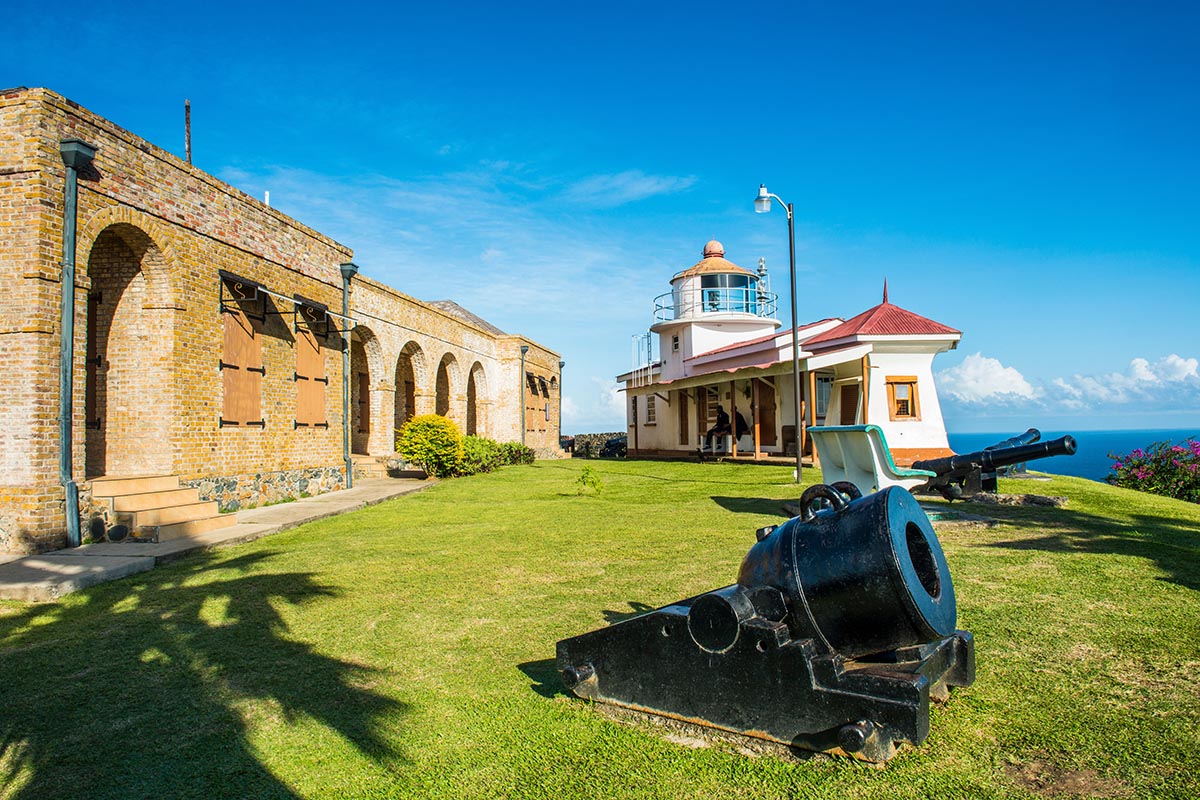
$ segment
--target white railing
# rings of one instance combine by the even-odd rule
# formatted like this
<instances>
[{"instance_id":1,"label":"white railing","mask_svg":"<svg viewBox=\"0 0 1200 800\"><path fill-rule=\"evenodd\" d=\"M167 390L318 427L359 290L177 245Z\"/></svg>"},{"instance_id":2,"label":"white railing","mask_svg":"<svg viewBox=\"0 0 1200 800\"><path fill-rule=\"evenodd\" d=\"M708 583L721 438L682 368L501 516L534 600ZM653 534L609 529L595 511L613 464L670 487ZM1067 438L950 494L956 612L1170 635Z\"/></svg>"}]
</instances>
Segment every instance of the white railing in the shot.
<instances>
[{"instance_id":1,"label":"white railing","mask_svg":"<svg viewBox=\"0 0 1200 800\"><path fill-rule=\"evenodd\" d=\"M762 318L775 318L777 297L774 293L755 288L739 287L735 288L694 288L666 293L655 298L654 322L658 323L710 313L736 313L749 314Z\"/></svg>"}]
</instances>

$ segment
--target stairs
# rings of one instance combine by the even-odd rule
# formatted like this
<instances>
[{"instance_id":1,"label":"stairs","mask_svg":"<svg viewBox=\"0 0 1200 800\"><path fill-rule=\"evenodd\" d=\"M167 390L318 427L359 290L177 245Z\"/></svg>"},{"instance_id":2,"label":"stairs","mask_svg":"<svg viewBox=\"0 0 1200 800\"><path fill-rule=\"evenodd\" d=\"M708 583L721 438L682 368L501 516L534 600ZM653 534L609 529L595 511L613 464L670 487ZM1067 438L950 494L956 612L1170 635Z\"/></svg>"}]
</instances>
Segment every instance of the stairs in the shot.
<instances>
[{"instance_id":1,"label":"stairs","mask_svg":"<svg viewBox=\"0 0 1200 800\"><path fill-rule=\"evenodd\" d=\"M232 526L238 521L235 513L219 514L216 502L201 502L196 489L180 488L178 476L139 476L135 477L109 477L93 479L91 483L93 503L107 509L110 526L126 525L129 533L139 538L163 541L199 534Z\"/></svg>"},{"instance_id":2,"label":"stairs","mask_svg":"<svg viewBox=\"0 0 1200 800\"><path fill-rule=\"evenodd\" d=\"M352 456L352 462L355 479L374 478L410 478L425 479L426 473L417 467L406 464L402 458L396 454L385 456L356 455Z\"/></svg>"}]
</instances>

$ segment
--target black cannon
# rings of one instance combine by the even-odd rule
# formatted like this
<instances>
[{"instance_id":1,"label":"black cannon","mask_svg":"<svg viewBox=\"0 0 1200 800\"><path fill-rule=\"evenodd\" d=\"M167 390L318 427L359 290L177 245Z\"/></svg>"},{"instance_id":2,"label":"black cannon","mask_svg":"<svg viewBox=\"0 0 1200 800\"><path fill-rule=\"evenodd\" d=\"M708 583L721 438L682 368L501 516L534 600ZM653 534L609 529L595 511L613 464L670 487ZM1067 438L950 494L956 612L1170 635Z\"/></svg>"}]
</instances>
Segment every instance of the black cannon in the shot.
<instances>
[{"instance_id":1,"label":"black cannon","mask_svg":"<svg viewBox=\"0 0 1200 800\"><path fill-rule=\"evenodd\" d=\"M1076 441L1069 435L1045 442L1040 442L1040 431L1032 428L1022 434L976 452L913 462L912 468L931 471L937 474L923 485L913 490L919 493L937 493L950 500L971 496L984 490L995 491L995 473L999 468L1036 459L1061 455L1073 455L1076 451Z\"/></svg>"},{"instance_id":2,"label":"black cannon","mask_svg":"<svg viewBox=\"0 0 1200 800\"><path fill-rule=\"evenodd\" d=\"M909 492L894 487L862 498L851 484L810 487L801 501L804 515L762 530L743 562L736 583L558 643L557 664L565 685L579 697L811 750L839 752L869 761L887 761L901 742L920 744L929 732L929 699L945 699L951 686L966 686L974 681L974 648L971 634L956 629L955 595L943 553L928 518ZM829 501L831 509L816 511L820 496Z\"/></svg>"}]
</instances>

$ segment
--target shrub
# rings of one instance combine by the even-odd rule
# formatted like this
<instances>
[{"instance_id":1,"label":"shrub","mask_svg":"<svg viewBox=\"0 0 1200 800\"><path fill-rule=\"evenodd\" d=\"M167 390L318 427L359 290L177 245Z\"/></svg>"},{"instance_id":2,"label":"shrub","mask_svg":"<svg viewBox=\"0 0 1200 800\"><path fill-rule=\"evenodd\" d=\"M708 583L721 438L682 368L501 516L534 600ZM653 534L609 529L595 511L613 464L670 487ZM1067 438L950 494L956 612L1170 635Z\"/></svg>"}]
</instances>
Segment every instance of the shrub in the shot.
<instances>
[{"instance_id":1,"label":"shrub","mask_svg":"<svg viewBox=\"0 0 1200 800\"><path fill-rule=\"evenodd\" d=\"M535 460L535 452L530 448L517 442L506 442L499 445L502 452L502 465L512 465L533 464Z\"/></svg>"},{"instance_id":2,"label":"shrub","mask_svg":"<svg viewBox=\"0 0 1200 800\"><path fill-rule=\"evenodd\" d=\"M591 489L598 495L602 490L603 486L602 481L599 475L593 467L585 465L582 470L576 481L577 485L577 494L582 495L587 489Z\"/></svg>"},{"instance_id":3,"label":"shrub","mask_svg":"<svg viewBox=\"0 0 1200 800\"><path fill-rule=\"evenodd\" d=\"M458 428L451 420L439 415L420 415L412 418L398 431L397 452L407 460L418 465L431 475L438 477L448 477L454 474L463 456L463 440Z\"/></svg>"},{"instance_id":4,"label":"shrub","mask_svg":"<svg viewBox=\"0 0 1200 800\"><path fill-rule=\"evenodd\" d=\"M455 474L463 476L491 471L503 465L503 455L502 446L493 440L483 437L468 435L463 440L463 452Z\"/></svg>"},{"instance_id":5,"label":"shrub","mask_svg":"<svg viewBox=\"0 0 1200 800\"><path fill-rule=\"evenodd\" d=\"M1200 442L1189 437L1184 443L1173 445L1167 441L1155 443L1144 449L1136 449L1127 455L1108 454L1114 459L1113 472L1106 477L1109 484L1161 495L1200 504Z\"/></svg>"}]
</instances>

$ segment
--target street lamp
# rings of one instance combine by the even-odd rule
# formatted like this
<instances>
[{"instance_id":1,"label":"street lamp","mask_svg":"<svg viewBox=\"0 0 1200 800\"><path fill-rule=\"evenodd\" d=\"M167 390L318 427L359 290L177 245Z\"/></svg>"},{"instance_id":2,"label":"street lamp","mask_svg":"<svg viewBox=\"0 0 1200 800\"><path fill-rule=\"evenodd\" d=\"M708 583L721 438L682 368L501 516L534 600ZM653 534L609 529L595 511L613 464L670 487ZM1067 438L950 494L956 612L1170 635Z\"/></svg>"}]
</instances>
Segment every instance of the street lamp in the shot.
<instances>
[{"instance_id":1,"label":"street lamp","mask_svg":"<svg viewBox=\"0 0 1200 800\"><path fill-rule=\"evenodd\" d=\"M754 202L755 213L768 213L772 207L772 199L778 202L786 210L789 235L790 257L790 288L792 343L794 416L796 458L795 481L798 485L801 481L802 470L801 459L801 439L802 423L800 405L800 380L798 334L794 220L793 204L784 202L780 197L769 192L763 183Z\"/></svg>"},{"instance_id":2,"label":"street lamp","mask_svg":"<svg viewBox=\"0 0 1200 800\"><path fill-rule=\"evenodd\" d=\"M343 457L347 474L346 489L353 488L353 464L351 454L349 406L350 396L350 339L351 331L349 311L350 281L357 275L359 267L352 262L344 262L339 267L342 277L342 327L344 331L342 338L342 411L343 433Z\"/></svg>"}]
</instances>

